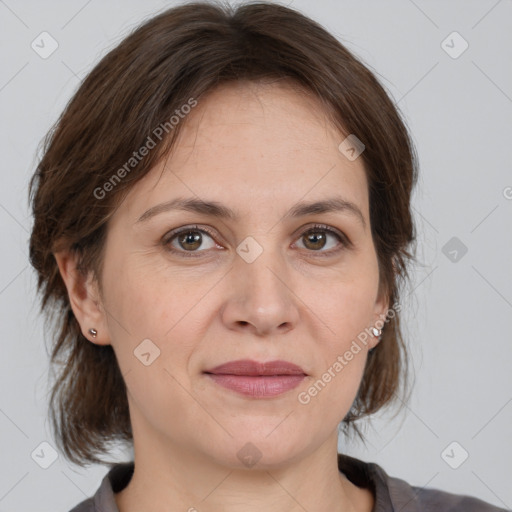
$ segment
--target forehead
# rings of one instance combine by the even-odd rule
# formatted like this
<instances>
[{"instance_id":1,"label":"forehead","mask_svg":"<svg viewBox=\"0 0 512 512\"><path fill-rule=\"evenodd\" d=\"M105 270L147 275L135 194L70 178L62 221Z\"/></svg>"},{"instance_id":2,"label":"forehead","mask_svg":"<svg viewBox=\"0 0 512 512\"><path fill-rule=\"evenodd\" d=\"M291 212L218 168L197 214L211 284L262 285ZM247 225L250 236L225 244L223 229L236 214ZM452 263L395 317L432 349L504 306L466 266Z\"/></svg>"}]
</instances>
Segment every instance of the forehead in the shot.
<instances>
[{"instance_id":1,"label":"forehead","mask_svg":"<svg viewBox=\"0 0 512 512\"><path fill-rule=\"evenodd\" d=\"M178 147L184 150L188 148L211 149L212 145L220 145L227 149L237 149L238 155L251 149L261 153L264 148L266 154L270 154L274 151L288 151L297 152L302 147L314 148L318 151L330 150L330 146L340 135L327 120L325 106L315 96L290 82L257 83L245 82L224 84L211 92L199 102L198 106L185 120ZM264 147L258 146L262 142L272 143Z\"/></svg>"},{"instance_id":2,"label":"forehead","mask_svg":"<svg viewBox=\"0 0 512 512\"><path fill-rule=\"evenodd\" d=\"M176 197L194 197L227 203L242 216L252 207L258 205L293 204L302 199L317 200L336 193L359 205L363 212L367 210L367 183L362 157L350 162L337 148L345 136L329 122L325 108L319 99L286 83L260 84L248 82L224 85L212 91L183 119L180 134L171 152L129 192L130 200L123 203L132 219L141 209L153 206L157 201L167 201Z\"/></svg>"}]
</instances>

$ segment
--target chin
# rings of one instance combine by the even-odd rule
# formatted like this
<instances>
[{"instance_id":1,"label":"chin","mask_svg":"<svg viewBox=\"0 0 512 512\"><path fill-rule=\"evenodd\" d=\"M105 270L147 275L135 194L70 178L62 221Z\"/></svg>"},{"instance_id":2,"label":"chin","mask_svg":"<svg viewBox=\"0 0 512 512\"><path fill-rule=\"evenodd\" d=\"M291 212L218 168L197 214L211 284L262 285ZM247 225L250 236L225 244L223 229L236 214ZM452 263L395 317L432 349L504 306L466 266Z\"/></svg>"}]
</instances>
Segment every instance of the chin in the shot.
<instances>
[{"instance_id":1,"label":"chin","mask_svg":"<svg viewBox=\"0 0 512 512\"><path fill-rule=\"evenodd\" d=\"M280 427L276 428L279 422L268 422L256 421L257 425L248 426L238 429L238 432L232 432L233 438L221 434L223 440L204 437L210 441L208 445L204 447L216 462L234 469L269 470L291 462L308 449L307 436L296 429L291 433L287 428L279 432Z\"/></svg>"}]
</instances>

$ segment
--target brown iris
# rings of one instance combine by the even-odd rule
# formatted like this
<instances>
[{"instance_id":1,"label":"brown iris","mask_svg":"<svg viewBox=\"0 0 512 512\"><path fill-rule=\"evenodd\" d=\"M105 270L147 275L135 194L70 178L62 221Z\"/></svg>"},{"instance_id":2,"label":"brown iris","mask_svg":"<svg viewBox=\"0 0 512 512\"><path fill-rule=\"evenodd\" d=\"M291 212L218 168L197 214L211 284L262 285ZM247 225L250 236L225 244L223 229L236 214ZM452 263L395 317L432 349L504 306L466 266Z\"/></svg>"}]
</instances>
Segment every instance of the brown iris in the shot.
<instances>
[{"instance_id":1,"label":"brown iris","mask_svg":"<svg viewBox=\"0 0 512 512\"><path fill-rule=\"evenodd\" d=\"M312 231L303 235L304 240L307 240L307 244L305 241L305 246L309 248L317 250L323 248L326 242L326 234L319 231ZM309 247L308 245L311 241L311 245Z\"/></svg>"},{"instance_id":2,"label":"brown iris","mask_svg":"<svg viewBox=\"0 0 512 512\"><path fill-rule=\"evenodd\" d=\"M202 235L197 231L188 231L181 234L178 239L180 245L185 249L194 250L199 248L201 244L202 240Z\"/></svg>"}]
</instances>

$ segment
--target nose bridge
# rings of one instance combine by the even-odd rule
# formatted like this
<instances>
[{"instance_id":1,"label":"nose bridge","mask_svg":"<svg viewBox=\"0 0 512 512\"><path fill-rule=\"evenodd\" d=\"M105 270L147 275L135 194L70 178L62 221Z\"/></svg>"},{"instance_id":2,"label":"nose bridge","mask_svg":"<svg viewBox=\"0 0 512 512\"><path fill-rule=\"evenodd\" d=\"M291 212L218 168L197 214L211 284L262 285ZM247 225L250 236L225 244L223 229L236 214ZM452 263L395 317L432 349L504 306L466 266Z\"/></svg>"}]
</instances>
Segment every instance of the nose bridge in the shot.
<instances>
[{"instance_id":1,"label":"nose bridge","mask_svg":"<svg viewBox=\"0 0 512 512\"><path fill-rule=\"evenodd\" d=\"M287 283L289 274L285 260L278 247L272 246L272 237L266 237L260 236L259 241L252 237L248 237L237 246L237 256L231 276L232 281L230 298L225 310L226 320L233 326L251 324L254 329L261 333L270 331L274 329L290 329L298 317L294 295L291 290L291 284Z\"/></svg>"},{"instance_id":2,"label":"nose bridge","mask_svg":"<svg viewBox=\"0 0 512 512\"><path fill-rule=\"evenodd\" d=\"M248 291L244 294L244 298L260 303L265 309L270 303L284 300L288 294L286 288L277 275L281 274L281 279L285 278L287 274L283 261L283 257L278 248L272 246L272 237L266 237L265 240L260 236L261 245L254 237L248 237L237 247L238 259L235 270L237 276L244 285L242 288Z\"/></svg>"}]
</instances>

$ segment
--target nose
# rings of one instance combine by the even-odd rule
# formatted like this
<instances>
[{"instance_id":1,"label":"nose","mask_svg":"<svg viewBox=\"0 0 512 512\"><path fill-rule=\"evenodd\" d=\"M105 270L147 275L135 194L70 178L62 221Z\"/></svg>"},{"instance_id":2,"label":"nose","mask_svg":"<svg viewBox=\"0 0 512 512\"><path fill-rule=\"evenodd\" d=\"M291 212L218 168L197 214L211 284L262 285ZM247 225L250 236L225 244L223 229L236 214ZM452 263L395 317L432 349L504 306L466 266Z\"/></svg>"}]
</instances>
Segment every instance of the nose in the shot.
<instances>
[{"instance_id":1,"label":"nose","mask_svg":"<svg viewBox=\"0 0 512 512\"><path fill-rule=\"evenodd\" d=\"M298 305L300 301L293 291L294 286L290 277L290 272L282 256L265 249L251 264L240 257L236 258L233 269L229 273L229 289L222 313L223 322L229 329L261 336L276 334L284 334L295 327L299 319Z\"/></svg>"}]
</instances>

